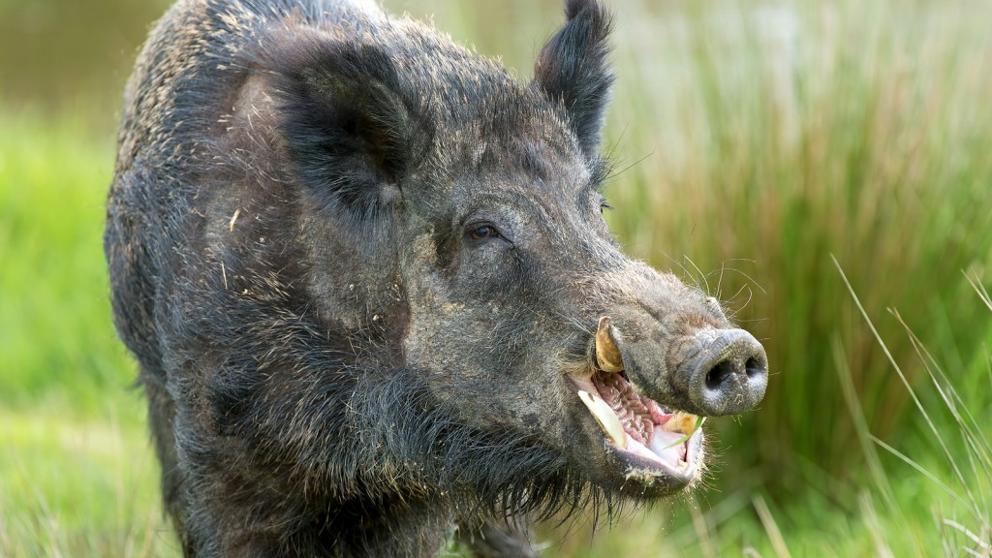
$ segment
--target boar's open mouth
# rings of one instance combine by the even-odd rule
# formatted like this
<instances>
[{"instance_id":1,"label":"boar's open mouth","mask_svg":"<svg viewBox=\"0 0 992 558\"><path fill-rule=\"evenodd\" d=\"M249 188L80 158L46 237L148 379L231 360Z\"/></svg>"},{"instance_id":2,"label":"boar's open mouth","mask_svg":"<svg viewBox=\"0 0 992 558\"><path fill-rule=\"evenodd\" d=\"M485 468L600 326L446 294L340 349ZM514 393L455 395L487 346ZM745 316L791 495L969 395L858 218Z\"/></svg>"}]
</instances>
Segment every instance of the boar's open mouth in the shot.
<instances>
[{"instance_id":1,"label":"boar's open mouth","mask_svg":"<svg viewBox=\"0 0 992 558\"><path fill-rule=\"evenodd\" d=\"M666 477L673 481L689 484L699 471L702 458L703 432L697 416L679 411L674 411L636 392L634 386L623 373L607 373L597 371L587 378L571 377L579 389L577 393L605 435L604 445L627 467L627 476L649 476Z\"/></svg>"},{"instance_id":2,"label":"boar's open mouth","mask_svg":"<svg viewBox=\"0 0 992 558\"><path fill-rule=\"evenodd\" d=\"M616 456L625 468L625 477L646 480L657 478L677 484L689 484L701 470L703 434L700 417L669 408L640 393L624 372L622 359L617 348L609 318L601 318L597 332L591 372L582 375L572 374L571 378L577 388L577 394L603 432L605 448Z\"/></svg>"},{"instance_id":3,"label":"boar's open mouth","mask_svg":"<svg viewBox=\"0 0 992 558\"><path fill-rule=\"evenodd\" d=\"M686 482L691 481L697 473L701 461L702 429L697 426L700 419L694 415L669 409L638 393L623 373L606 374L598 370L589 379L572 378L579 388L578 395L605 434L605 443L628 467L628 472L669 477Z\"/></svg>"}]
</instances>

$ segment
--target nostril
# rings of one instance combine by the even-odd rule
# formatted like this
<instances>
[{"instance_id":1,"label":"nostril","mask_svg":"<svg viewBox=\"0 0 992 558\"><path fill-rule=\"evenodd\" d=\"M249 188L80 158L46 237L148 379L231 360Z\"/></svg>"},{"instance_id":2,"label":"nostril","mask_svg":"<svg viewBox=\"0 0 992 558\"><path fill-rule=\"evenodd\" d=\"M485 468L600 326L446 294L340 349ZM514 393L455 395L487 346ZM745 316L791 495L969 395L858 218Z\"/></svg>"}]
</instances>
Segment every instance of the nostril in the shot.
<instances>
[{"instance_id":1,"label":"nostril","mask_svg":"<svg viewBox=\"0 0 992 558\"><path fill-rule=\"evenodd\" d=\"M751 378L764 374L765 370L763 363L756 358L752 357L746 361L745 366L745 370L748 377Z\"/></svg>"},{"instance_id":2,"label":"nostril","mask_svg":"<svg viewBox=\"0 0 992 558\"><path fill-rule=\"evenodd\" d=\"M754 408L763 399L768 381L768 362L763 348L751 334L739 329L710 330L697 333L695 340L699 347L698 352L683 362L677 371L675 388L684 385L689 399L701 413L713 416L735 414Z\"/></svg>"},{"instance_id":3,"label":"nostril","mask_svg":"<svg viewBox=\"0 0 992 558\"><path fill-rule=\"evenodd\" d=\"M706 386L711 390L718 390L734 372L732 363L728 360L723 360L711 368L707 373L705 380Z\"/></svg>"}]
</instances>

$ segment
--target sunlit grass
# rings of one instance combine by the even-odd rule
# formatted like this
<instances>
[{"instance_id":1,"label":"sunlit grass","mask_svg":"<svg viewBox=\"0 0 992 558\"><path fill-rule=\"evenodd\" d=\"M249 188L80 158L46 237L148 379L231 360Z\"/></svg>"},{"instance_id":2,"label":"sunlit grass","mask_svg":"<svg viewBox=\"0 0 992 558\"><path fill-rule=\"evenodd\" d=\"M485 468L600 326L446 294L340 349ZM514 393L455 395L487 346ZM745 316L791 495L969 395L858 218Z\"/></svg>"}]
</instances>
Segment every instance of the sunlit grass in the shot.
<instances>
[{"instance_id":1,"label":"sunlit grass","mask_svg":"<svg viewBox=\"0 0 992 558\"><path fill-rule=\"evenodd\" d=\"M134 366L112 330L105 265L101 245L105 199L113 162L111 146L105 137L92 137L80 123L66 122L53 126L43 125L39 114L14 115L1 114L0 123L0 309L0 405L33 406L44 400L78 409L96 411L117 405L116 397L108 400L107 393L118 393L132 383Z\"/></svg>"},{"instance_id":2,"label":"sunlit grass","mask_svg":"<svg viewBox=\"0 0 992 558\"><path fill-rule=\"evenodd\" d=\"M110 142L89 132L80 120L49 124L38 112L0 115L0 440L0 556L166 556L172 540L164 522L157 491L157 469L146 433L144 407L139 391L133 390L134 367L113 332L101 245L104 200L113 160Z\"/></svg>"},{"instance_id":3,"label":"sunlit grass","mask_svg":"<svg viewBox=\"0 0 992 558\"><path fill-rule=\"evenodd\" d=\"M967 403L953 380L949 379L933 356L898 313L893 312L913 346L930 382L922 391L914 387L892 355L887 342L879 335L873 319L867 313L845 274L835 260L835 264L859 312L904 387L914 406L913 423L927 432L923 439L911 444L913 452L908 454L870 433L864 423L848 369L838 370L849 408L858 426L858 435L874 481L873 491L881 507L904 526L910 517L917 517L921 508L929 509L936 524L925 530L907 529L901 537L892 537L891 533L880 529L874 507L868 499L863 500L870 510L876 545L881 554L895 556L891 548L892 540L909 543L914 555L925 556L936 554L937 541L944 556L966 555L985 556L992 554L992 518L989 514L992 491L992 439L988 425L992 418L992 355L987 348L979 354L980 365L990 372L982 377L977 397L970 395ZM927 489L924 495L908 499L895 494L883 468L875 445L910 467ZM979 301L987 302L987 291L977 281L969 280ZM838 362L843 363L841 348L836 344ZM931 396L929 406L923 401L927 393ZM992 305L986 308L992 316Z\"/></svg>"},{"instance_id":4,"label":"sunlit grass","mask_svg":"<svg viewBox=\"0 0 992 558\"><path fill-rule=\"evenodd\" d=\"M124 403L121 416L92 418L57 408L14 413L6 411L0 412L0 480L0 556L43 556L144 557L178 555L175 539L162 514L157 486L157 468L145 431L143 415ZM120 395L111 397L120 402Z\"/></svg>"}]
</instances>

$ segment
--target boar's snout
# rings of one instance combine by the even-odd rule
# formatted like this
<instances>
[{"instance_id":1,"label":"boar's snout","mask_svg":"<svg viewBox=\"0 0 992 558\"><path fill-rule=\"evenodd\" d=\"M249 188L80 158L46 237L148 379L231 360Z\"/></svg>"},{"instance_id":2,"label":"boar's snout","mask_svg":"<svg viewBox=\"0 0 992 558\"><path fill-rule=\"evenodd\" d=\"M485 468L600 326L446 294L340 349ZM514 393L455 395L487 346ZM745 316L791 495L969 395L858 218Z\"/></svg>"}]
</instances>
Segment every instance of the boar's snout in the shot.
<instances>
[{"instance_id":1,"label":"boar's snout","mask_svg":"<svg viewBox=\"0 0 992 558\"><path fill-rule=\"evenodd\" d=\"M768 380L767 357L761 344L749 333L740 329L707 329L694 334L691 345L697 349L694 355L682 361L673 372L673 381L702 413L713 416L736 414L752 409L764 398Z\"/></svg>"}]
</instances>

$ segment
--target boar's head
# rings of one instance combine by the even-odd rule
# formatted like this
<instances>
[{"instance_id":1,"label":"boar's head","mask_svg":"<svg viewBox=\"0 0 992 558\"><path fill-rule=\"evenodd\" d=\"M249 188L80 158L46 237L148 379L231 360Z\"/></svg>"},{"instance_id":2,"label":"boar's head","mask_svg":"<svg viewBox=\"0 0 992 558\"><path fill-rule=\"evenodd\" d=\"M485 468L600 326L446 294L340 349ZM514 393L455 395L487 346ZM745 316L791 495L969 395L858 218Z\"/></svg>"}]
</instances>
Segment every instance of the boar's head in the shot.
<instances>
[{"instance_id":1,"label":"boar's head","mask_svg":"<svg viewBox=\"0 0 992 558\"><path fill-rule=\"evenodd\" d=\"M600 190L609 166L599 154L601 126L613 79L607 64L609 16L594 0L567 2L567 22L540 52L533 81L522 86L495 64L463 50L444 50L428 32L410 26L400 47L389 37L353 45L318 36L298 41L291 52L272 55L281 95L281 129L298 180L303 183L320 222L310 234L315 245L316 298L339 299L346 283L361 289L366 316L388 330L397 365L419 380L449 423L493 439L523 443L533 453L507 448L503 464L498 446L488 456L490 473L502 467L526 476L528 464L545 473L551 463L603 492L649 498L678 492L698 479L703 469L704 437L698 417L734 414L753 409L763 397L768 377L764 349L750 334L731 325L716 299L621 253L601 214L608 207ZM453 452L451 445L468 442L433 431L435 451ZM343 244L356 255L342 257Z\"/></svg>"}]
</instances>

